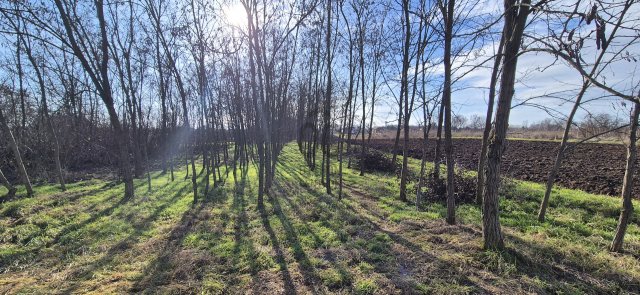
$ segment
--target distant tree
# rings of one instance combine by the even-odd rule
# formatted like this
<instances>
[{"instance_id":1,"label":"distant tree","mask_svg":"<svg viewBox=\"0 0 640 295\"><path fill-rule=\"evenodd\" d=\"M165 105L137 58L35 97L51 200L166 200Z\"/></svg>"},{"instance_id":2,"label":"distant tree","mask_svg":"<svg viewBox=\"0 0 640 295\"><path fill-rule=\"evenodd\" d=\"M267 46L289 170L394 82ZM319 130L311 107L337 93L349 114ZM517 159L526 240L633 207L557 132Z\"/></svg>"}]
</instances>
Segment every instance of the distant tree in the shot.
<instances>
[{"instance_id":1,"label":"distant tree","mask_svg":"<svg viewBox=\"0 0 640 295\"><path fill-rule=\"evenodd\" d=\"M469 121L466 116L465 116L462 114L454 114L452 120L452 125L453 129L458 130L462 129L466 127L467 127L467 122L469 122Z\"/></svg>"},{"instance_id":2,"label":"distant tree","mask_svg":"<svg viewBox=\"0 0 640 295\"><path fill-rule=\"evenodd\" d=\"M484 126L485 121L485 117L480 116L476 114L472 114L469 118L469 123L465 126L468 127L472 129L482 129Z\"/></svg>"},{"instance_id":3,"label":"distant tree","mask_svg":"<svg viewBox=\"0 0 640 295\"><path fill-rule=\"evenodd\" d=\"M584 119L578 123L579 130L582 137L585 138L591 137L612 130L621 125L621 123L619 119L607 113L600 113L594 114L588 113L590 114L585 115Z\"/></svg>"},{"instance_id":4,"label":"distant tree","mask_svg":"<svg viewBox=\"0 0 640 295\"><path fill-rule=\"evenodd\" d=\"M555 131L562 130L562 121L555 119L550 118L546 118L542 120L541 121L532 123L528 125L528 129L532 130L545 131Z\"/></svg>"}]
</instances>

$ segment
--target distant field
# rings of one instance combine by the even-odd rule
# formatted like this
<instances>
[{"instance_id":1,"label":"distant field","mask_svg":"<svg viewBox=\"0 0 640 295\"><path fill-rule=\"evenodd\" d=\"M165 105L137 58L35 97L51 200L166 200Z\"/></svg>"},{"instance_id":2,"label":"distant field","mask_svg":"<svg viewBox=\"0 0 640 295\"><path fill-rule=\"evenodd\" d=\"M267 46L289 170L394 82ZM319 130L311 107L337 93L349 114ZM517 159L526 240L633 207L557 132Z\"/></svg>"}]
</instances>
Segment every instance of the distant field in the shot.
<instances>
[{"instance_id":1,"label":"distant field","mask_svg":"<svg viewBox=\"0 0 640 295\"><path fill-rule=\"evenodd\" d=\"M563 130L552 131L522 130L517 128L508 130L507 137L513 139L545 140L552 141L560 141L562 138ZM483 130L465 129L460 130L453 130L451 135L455 138L482 138L483 134ZM395 130L383 129L375 130L372 134L372 138L377 139L395 139L396 134ZM613 143L622 143L621 137L614 135L609 135L590 140L590 142ZM413 128L410 131L410 138L423 138L423 134L421 129ZM584 139L575 129L570 135L570 141L575 141ZM433 127L430 133L430 138L435 138L437 134ZM401 132L401 139L403 135Z\"/></svg>"},{"instance_id":2,"label":"distant field","mask_svg":"<svg viewBox=\"0 0 640 295\"><path fill-rule=\"evenodd\" d=\"M556 183L569 188L580 189L593 193L619 196L623 180L626 157L626 150L624 146L615 144L607 144L592 143L579 145L567 155L559 172ZM516 140L509 140L501 166L503 174L519 179L540 182L546 182L548 171L553 165L557 153L558 143L546 141ZM480 140L467 138L463 139L457 138L453 140L456 164L463 168L473 170L477 169L479 155L481 144ZM419 139L410 139L410 156L419 159L422 155L422 147L423 141ZM391 151L393 146L393 140L381 140L375 139L371 143L374 148L386 151ZM431 140L428 144L427 151L427 160L433 161L435 154L435 141ZM640 180L636 174L634 194L636 198L640 198Z\"/></svg>"},{"instance_id":3,"label":"distant field","mask_svg":"<svg viewBox=\"0 0 640 295\"><path fill-rule=\"evenodd\" d=\"M551 199L547 222L537 223L535 214L542 192L542 185L518 180L508 186L501 199L501 217L507 251L495 252L482 250L481 215L477 204L457 204L458 226L444 223L447 208L441 203L430 203L424 211L416 211L414 204L398 201L398 180L394 174L368 173L360 177L357 171L345 168L345 196L342 200L326 194L320 183L319 170L309 171L295 144L289 144L283 151L272 193L262 210L256 207L256 171L253 165L243 174L226 173L225 183L197 204L192 204L190 181L184 179L184 170L180 169L174 182L158 172L153 173L153 190L148 192L144 180L137 181L136 197L130 202L122 202L122 185L97 179L71 184L67 193L61 193L53 186L38 186L36 197L16 199L0 204L0 294L82 293L95 294L137 292L171 294L326 294L505 294L528 293L551 294L607 294L640 292L640 220L634 215L625 238L625 254L611 254L607 249L615 228L619 209L619 199L559 188ZM410 168L416 173L419 160L410 159Z\"/></svg>"}]
</instances>

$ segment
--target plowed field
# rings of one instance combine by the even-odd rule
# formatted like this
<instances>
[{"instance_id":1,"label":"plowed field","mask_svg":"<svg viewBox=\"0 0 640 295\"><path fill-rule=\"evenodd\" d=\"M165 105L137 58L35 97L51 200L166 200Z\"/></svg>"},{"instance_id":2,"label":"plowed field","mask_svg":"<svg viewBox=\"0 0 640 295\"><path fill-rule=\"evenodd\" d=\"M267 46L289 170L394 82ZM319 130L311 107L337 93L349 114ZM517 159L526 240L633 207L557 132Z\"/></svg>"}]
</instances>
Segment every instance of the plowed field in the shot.
<instances>
[{"instance_id":1,"label":"plowed field","mask_svg":"<svg viewBox=\"0 0 640 295\"><path fill-rule=\"evenodd\" d=\"M567 154L562 164L556 183L568 188L579 189L592 193L616 196L620 194L624 172L626 155L625 146L618 144L607 144L590 143L578 145ZM507 144L501 168L504 175L518 179L539 182L545 182L548 175L548 171L552 166L559 146L559 142L543 141L510 140ZM466 169L477 169L478 159L481 143L480 139L454 139L453 143L455 156L457 165ZM409 143L409 155L416 158L420 158L422 154L422 139L411 139ZM390 152L393 148L393 140L372 140L371 144L373 148ZM426 159L433 162L435 151L435 141L429 140ZM637 174L635 177L634 198L640 198L640 186Z\"/></svg>"}]
</instances>

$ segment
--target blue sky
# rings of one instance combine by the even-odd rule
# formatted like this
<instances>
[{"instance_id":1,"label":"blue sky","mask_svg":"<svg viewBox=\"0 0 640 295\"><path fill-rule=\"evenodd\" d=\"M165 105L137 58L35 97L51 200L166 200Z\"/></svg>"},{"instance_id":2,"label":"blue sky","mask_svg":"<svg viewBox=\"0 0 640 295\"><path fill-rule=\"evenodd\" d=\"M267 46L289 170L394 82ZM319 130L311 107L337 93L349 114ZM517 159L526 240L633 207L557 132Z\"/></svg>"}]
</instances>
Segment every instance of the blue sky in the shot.
<instances>
[{"instance_id":1,"label":"blue sky","mask_svg":"<svg viewBox=\"0 0 640 295\"><path fill-rule=\"evenodd\" d=\"M527 81L517 82L514 104L536 96L531 102L548 107L558 114L567 114L572 105L552 97L544 97L545 94L563 91L562 96L569 99L574 97L582 81L576 70L546 54L526 53L519 59L518 77ZM453 111L466 116L475 115L485 116L487 106L486 102L491 68L479 68L458 82L454 87L466 89L454 92L452 97ZM621 90L637 92L639 78L637 73L640 65L636 62L619 61L609 66L604 73L607 84ZM621 99L607 98L589 102L578 112L577 119L583 118L587 112L599 113L604 112L626 119L628 108L621 107ZM520 125L525 122L532 123L550 117L545 111L529 106L518 106L512 110L510 121L511 125ZM379 126L397 120L394 99L387 96L377 103L374 124ZM235 2L231 2L222 11L226 21L230 25L240 26L244 23L243 7ZM475 14L496 13L502 9L500 0L485 0L473 10ZM583 53L587 61L592 60L597 53L594 44L588 44ZM486 55L478 59L484 60L491 55L496 44L488 42L479 51ZM603 91L591 87L584 100L592 99L604 95ZM639 60L640 46L636 44L627 50ZM640 18L639 4L627 15L633 19ZM11 55L0 47L0 56L3 56L2 62L11 62ZM421 114L416 112L411 124L418 124ZM5 73L0 75L0 82L10 82ZM335 61L334 68L345 68L341 61ZM434 69L436 74L442 71L441 64ZM558 0L559 6L570 1ZM347 52L342 52L340 58L344 59ZM342 75L335 75L341 79L347 78ZM535 69L545 67L543 72ZM609 11L613 16L617 11ZM640 27L640 22L636 22L636 27ZM387 87L381 84L380 90ZM12 40L3 40L6 44Z\"/></svg>"},{"instance_id":2,"label":"blue sky","mask_svg":"<svg viewBox=\"0 0 640 295\"><path fill-rule=\"evenodd\" d=\"M526 53L520 57L518 64L518 78L513 105L529 99L531 103L547 107L555 116L566 116L572 107L572 103L557 98L573 99L582 83L582 78L577 71L564 62L555 59L552 55L544 53ZM488 88L491 71L488 67L478 69L461 79L453 88L465 88L452 94L453 112L467 116L475 114L482 116L486 115ZM599 80L621 92L637 94L640 78L638 74L639 62L620 60L606 66ZM582 101L589 101L578 111L576 119L580 120L589 113L608 113L627 121L629 106L624 107L621 99L613 97L602 97L608 93L591 86ZM510 125L518 125L535 122L551 117L547 112L533 106L522 105L513 107L510 118ZM374 119L377 125L383 125L397 117L393 100L388 98L386 102L381 102ZM592 39L585 46L582 52L585 61L593 62L598 52ZM631 19L630 28L640 27L640 10L636 4L627 14L625 19ZM499 1L485 1L480 7L479 13L494 13L501 9ZM640 45L635 44L625 49L640 62ZM480 50L487 58L491 55L496 44L488 43ZM529 31L546 33L546 28L534 23L528 28ZM619 30L617 36L627 36L636 35L631 30ZM412 124L418 124L421 113L413 113ZM622 37L611 44L619 46L629 40ZM596 26L592 24L580 33L586 34ZM562 6L570 2L562 0L554 3ZM608 51L616 51L616 46L610 46ZM616 15L617 11L606 11L610 15ZM586 3L584 9L586 11L590 4ZM605 55L605 61L612 55Z\"/></svg>"}]
</instances>

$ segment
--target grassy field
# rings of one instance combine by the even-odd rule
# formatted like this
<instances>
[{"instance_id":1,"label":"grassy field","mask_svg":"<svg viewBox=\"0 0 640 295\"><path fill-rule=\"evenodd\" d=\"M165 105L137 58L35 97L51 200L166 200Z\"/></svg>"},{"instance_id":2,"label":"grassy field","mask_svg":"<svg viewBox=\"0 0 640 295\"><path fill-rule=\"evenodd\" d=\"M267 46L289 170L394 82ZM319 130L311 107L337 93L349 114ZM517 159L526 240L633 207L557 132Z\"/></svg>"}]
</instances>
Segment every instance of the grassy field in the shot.
<instances>
[{"instance_id":1,"label":"grassy field","mask_svg":"<svg viewBox=\"0 0 640 295\"><path fill-rule=\"evenodd\" d=\"M428 205L425 211L416 212L414 204L398 202L398 178L392 174L370 173L362 177L356 171L345 169L345 197L341 200L326 194L320 183L319 171L309 171L295 144L284 148L272 192L260 211L256 205L256 172L254 167L236 175L227 172L224 184L194 206L189 181L184 179L184 169L179 171L174 182L158 172L152 174L152 191L148 191L144 180L138 181L135 200L122 202L122 185L96 180L70 184L67 192L61 193L53 186L38 186L35 197L14 199L0 204L0 293L124 293L129 292L226 294L230 293L277 294L321 294L325 293L386 294L546 293L571 294L640 293L640 219L635 216L625 238L626 254L613 254L606 251L614 231L620 204L619 199L563 189L554 190L546 223L537 223L535 214L543 191L543 185L518 181L510 182L501 202L501 219L508 249L504 252L488 252L481 249L481 217L478 205L463 204L458 207L458 226L444 223L445 206L437 203ZM416 170L418 161L410 159Z\"/></svg>"}]
</instances>

